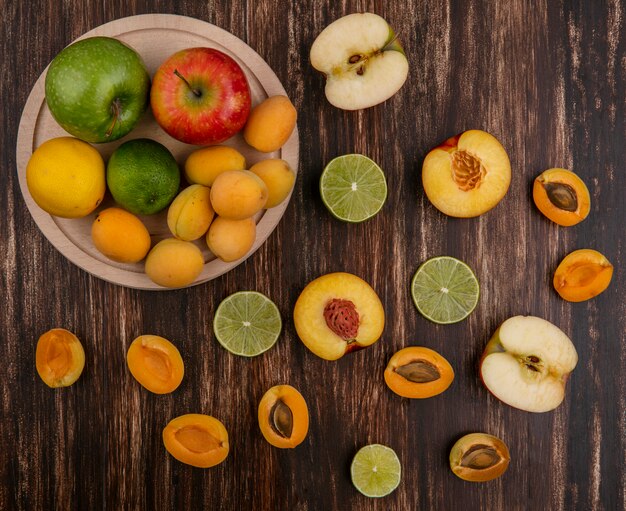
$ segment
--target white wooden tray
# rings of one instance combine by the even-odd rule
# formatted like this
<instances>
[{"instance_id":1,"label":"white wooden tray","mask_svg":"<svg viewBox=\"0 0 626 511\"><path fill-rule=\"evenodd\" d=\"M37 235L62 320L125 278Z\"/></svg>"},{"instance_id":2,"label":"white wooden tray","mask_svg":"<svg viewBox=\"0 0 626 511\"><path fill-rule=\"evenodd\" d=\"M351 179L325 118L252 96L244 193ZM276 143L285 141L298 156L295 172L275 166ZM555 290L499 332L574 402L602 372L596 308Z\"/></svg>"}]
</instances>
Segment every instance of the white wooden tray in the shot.
<instances>
[{"instance_id":1,"label":"white wooden tray","mask_svg":"<svg viewBox=\"0 0 626 511\"><path fill-rule=\"evenodd\" d=\"M38 207L29 193L26 182L26 166L33 151L47 139L68 135L54 120L45 102L44 88L46 68L31 91L21 117L17 142L17 171L22 194L32 216L42 232L55 247L73 263L92 274L107 281L124 286L142 289L159 290L165 289L153 283L144 272L144 263L126 264L111 261L96 250L90 237L91 225L97 212L115 204L108 191L103 202L95 212L82 219L65 219L51 216ZM250 86L253 106L270 96L286 93L275 73L258 54L237 37L211 24L195 19L177 15L149 14L119 19L96 28L80 37L105 36L114 37L130 45L141 55L151 76L163 61L180 49L200 46L216 48L234 58L245 72ZM209 251L203 237L196 242L205 257L205 266L192 286L216 278L239 264L257 250L278 224L289 202L290 195L283 203L274 208L260 212L257 216L257 236L252 249L243 259L229 263L222 262ZM148 109L134 130L125 137L112 143L94 145L106 159L124 141L135 138L151 138L163 144L173 153L182 169L185 159L197 146L187 145L172 138L159 127ZM244 155L249 166L265 158L283 158L297 172L299 144L297 128L281 150L269 154L259 153L247 145L239 133L224 143L234 147ZM150 232L153 244L171 235L166 224L167 209L159 214L141 217Z\"/></svg>"}]
</instances>

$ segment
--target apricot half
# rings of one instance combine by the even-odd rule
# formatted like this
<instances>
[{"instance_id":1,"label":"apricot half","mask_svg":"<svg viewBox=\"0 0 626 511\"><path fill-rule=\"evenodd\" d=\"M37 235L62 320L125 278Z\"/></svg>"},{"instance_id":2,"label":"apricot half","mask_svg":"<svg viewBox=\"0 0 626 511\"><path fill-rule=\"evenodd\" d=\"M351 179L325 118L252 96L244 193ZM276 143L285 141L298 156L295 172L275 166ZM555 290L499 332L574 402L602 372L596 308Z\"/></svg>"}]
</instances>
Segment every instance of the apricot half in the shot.
<instances>
[{"instance_id":1,"label":"apricot half","mask_svg":"<svg viewBox=\"0 0 626 511\"><path fill-rule=\"evenodd\" d=\"M38 341L36 349L36 369L40 377L48 386L53 388L69 386L75 382L81 376L85 363L85 354L79 339L70 331L60 328L54 328L41 335Z\"/></svg>"},{"instance_id":2,"label":"apricot half","mask_svg":"<svg viewBox=\"0 0 626 511\"><path fill-rule=\"evenodd\" d=\"M451 384L454 379L454 372L452 367L446 359L433 350L423 347L412 346L400 350L392 356L384 373L385 382L391 390L402 397L413 398L429 398L444 392Z\"/></svg>"},{"instance_id":3,"label":"apricot half","mask_svg":"<svg viewBox=\"0 0 626 511\"><path fill-rule=\"evenodd\" d=\"M196 467L207 468L217 465L225 459L229 452L228 433L222 422L211 416L200 414L186 414L171 420L163 430L163 440L166 450L177 460Z\"/></svg>"},{"instance_id":4,"label":"apricot half","mask_svg":"<svg viewBox=\"0 0 626 511\"><path fill-rule=\"evenodd\" d=\"M309 416L306 402L297 389L289 385L278 385L269 389L261 399L258 410L258 420L261 431L266 440L272 445L279 448L293 448L303 442L308 432Z\"/></svg>"},{"instance_id":5,"label":"apricot half","mask_svg":"<svg viewBox=\"0 0 626 511\"><path fill-rule=\"evenodd\" d=\"M474 217L484 213L497 205L507 192L511 178L511 167L507 153L498 140L488 133L480 130L469 130L448 140L428 153L423 163L422 176L424 190L431 203L442 212L452 217Z\"/></svg>"},{"instance_id":6,"label":"apricot half","mask_svg":"<svg viewBox=\"0 0 626 511\"><path fill-rule=\"evenodd\" d=\"M584 182L575 174L568 170L560 168L553 168L545 171L536 178L533 185L533 199L538 209L549 219L562 226L573 226L584 220L590 212L590 194Z\"/></svg>"},{"instance_id":7,"label":"apricot half","mask_svg":"<svg viewBox=\"0 0 626 511\"><path fill-rule=\"evenodd\" d=\"M581 249L568 254L561 262L554 273L553 285L558 294L564 299L571 302L580 302L593 298L607 289L612 278L613 266L603 254L591 249Z\"/></svg>"},{"instance_id":8,"label":"apricot half","mask_svg":"<svg viewBox=\"0 0 626 511\"><path fill-rule=\"evenodd\" d=\"M483 433L473 433L464 436L455 443L450 453L449 458L450 467L454 474L464 480L474 482L482 482L491 480L501 476L507 470L510 460L510 455L507 446L497 437Z\"/></svg>"},{"instance_id":9,"label":"apricot half","mask_svg":"<svg viewBox=\"0 0 626 511\"><path fill-rule=\"evenodd\" d=\"M294 323L299 337L308 348L319 357L329 360L339 359L346 353L358 350L375 343L381 337L385 320L384 308L377 294L368 283L356 276L348 273L339 272L327 274L316 279L307 285L298 298L294 310Z\"/></svg>"},{"instance_id":10,"label":"apricot half","mask_svg":"<svg viewBox=\"0 0 626 511\"><path fill-rule=\"evenodd\" d=\"M181 384L184 374L184 364L179 351L171 342L162 337L154 335L143 335L136 338L129 347L127 354L127 363L133 377L146 389L157 394L165 394L173 391Z\"/></svg>"}]
</instances>

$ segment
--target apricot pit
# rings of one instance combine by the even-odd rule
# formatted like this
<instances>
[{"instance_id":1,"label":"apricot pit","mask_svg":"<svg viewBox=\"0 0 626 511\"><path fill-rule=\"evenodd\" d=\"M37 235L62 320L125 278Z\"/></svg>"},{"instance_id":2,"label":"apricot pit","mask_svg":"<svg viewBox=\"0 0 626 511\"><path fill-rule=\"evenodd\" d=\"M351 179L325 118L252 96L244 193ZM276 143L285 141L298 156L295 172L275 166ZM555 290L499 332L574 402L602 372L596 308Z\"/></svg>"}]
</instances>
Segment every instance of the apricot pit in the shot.
<instances>
[{"instance_id":1,"label":"apricot pit","mask_svg":"<svg viewBox=\"0 0 626 511\"><path fill-rule=\"evenodd\" d=\"M392 356L384 373L385 382L391 390L402 397L413 398L429 398L444 392L451 384L454 378L454 372L452 367L446 359L433 350L423 347L412 346L400 350Z\"/></svg>"},{"instance_id":2,"label":"apricot pit","mask_svg":"<svg viewBox=\"0 0 626 511\"><path fill-rule=\"evenodd\" d=\"M293 448L303 442L308 432L309 420L308 407L302 395L293 387L289 385L278 385L269 389L261 399L258 410L258 420L261 431L265 439L272 445L279 448Z\"/></svg>"},{"instance_id":3,"label":"apricot pit","mask_svg":"<svg viewBox=\"0 0 626 511\"><path fill-rule=\"evenodd\" d=\"M583 221L588 215L590 211L590 194L584 182L574 173L568 170L560 168L553 168L545 171L536 178L533 185L533 199L538 209L549 219L562 226L573 226Z\"/></svg>"},{"instance_id":4,"label":"apricot pit","mask_svg":"<svg viewBox=\"0 0 626 511\"><path fill-rule=\"evenodd\" d=\"M143 335L136 338L132 343L127 352L127 363L133 377L146 389L156 394L164 394L172 392L181 384L184 374L184 364L179 351L171 342L162 337L154 335Z\"/></svg>"},{"instance_id":5,"label":"apricot pit","mask_svg":"<svg viewBox=\"0 0 626 511\"><path fill-rule=\"evenodd\" d=\"M54 328L41 335L38 341L36 349L36 370L43 381L51 388L65 387L73 384L81 376L85 363L85 355L82 345L76 335L66 329Z\"/></svg>"},{"instance_id":6,"label":"apricot pit","mask_svg":"<svg viewBox=\"0 0 626 511\"><path fill-rule=\"evenodd\" d=\"M483 433L474 433L463 436L455 443L450 453L449 460L451 469L455 475L464 480L472 482L485 482L499 477L507 470L510 460L510 455L507 446L497 437Z\"/></svg>"},{"instance_id":7,"label":"apricot pit","mask_svg":"<svg viewBox=\"0 0 626 511\"><path fill-rule=\"evenodd\" d=\"M592 298L600 294L607 289L611 281L613 272L613 266L604 255L597 251L590 249L581 249L568 254L561 262L554 273L553 285L558 294L564 299L571 302L581 302Z\"/></svg>"},{"instance_id":8,"label":"apricot pit","mask_svg":"<svg viewBox=\"0 0 626 511\"><path fill-rule=\"evenodd\" d=\"M187 414L178 417L169 422L163 431L162 437L166 450L177 460L190 465L201 468L207 468L217 465L225 460L229 452L228 432L222 423L214 417L202 414Z\"/></svg>"}]
</instances>

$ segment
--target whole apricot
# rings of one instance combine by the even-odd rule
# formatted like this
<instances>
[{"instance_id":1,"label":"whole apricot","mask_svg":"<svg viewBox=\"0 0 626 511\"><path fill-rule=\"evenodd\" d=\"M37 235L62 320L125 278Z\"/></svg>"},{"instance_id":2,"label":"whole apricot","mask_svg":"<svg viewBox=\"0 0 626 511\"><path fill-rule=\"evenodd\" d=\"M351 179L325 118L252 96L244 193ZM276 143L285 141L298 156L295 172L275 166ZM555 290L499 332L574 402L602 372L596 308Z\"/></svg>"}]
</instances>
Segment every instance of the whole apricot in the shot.
<instances>
[{"instance_id":1,"label":"whole apricot","mask_svg":"<svg viewBox=\"0 0 626 511\"><path fill-rule=\"evenodd\" d=\"M265 206L268 196L268 190L263 180L253 173L248 171L227 171L218 176L212 186L210 196L214 211L220 216L228 219L241 220L253 216Z\"/></svg>"},{"instance_id":2,"label":"whole apricot","mask_svg":"<svg viewBox=\"0 0 626 511\"><path fill-rule=\"evenodd\" d=\"M590 249L580 249L569 254L564 258L556 269L553 281L554 288L563 299L572 302L580 302L593 298L607 289L611 281L613 273L613 266L604 255L597 251Z\"/></svg>"},{"instance_id":3,"label":"whole apricot","mask_svg":"<svg viewBox=\"0 0 626 511\"><path fill-rule=\"evenodd\" d=\"M72 385L81 376L85 363L85 354L79 339L70 331L60 328L55 328L46 332L39 338L36 349L36 369L42 380L50 387L54 388Z\"/></svg>"},{"instance_id":4,"label":"whole apricot","mask_svg":"<svg viewBox=\"0 0 626 511\"><path fill-rule=\"evenodd\" d=\"M451 384L454 378L454 372L452 367L446 359L433 350L423 347L412 346L400 350L392 356L384 372L384 378L387 385L391 390L402 397L415 398L429 398L444 392Z\"/></svg>"},{"instance_id":5,"label":"whole apricot","mask_svg":"<svg viewBox=\"0 0 626 511\"><path fill-rule=\"evenodd\" d=\"M297 113L295 108L289 99L284 94L268 98L253 108L247 121L243 134L244 138L248 144L259 151L268 153L277 150L285 144L291 135L296 125Z\"/></svg>"},{"instance_id":6,"label":"whole apricot","mask_svg":"<svg viewBox=\"0 0 626 511\"><path fill-rule=\"evenodd\" d=\"M253 165L250 170L264 181L268 189L268 199L265 207L270 208L274 207L283 202L292 190L296 176L287 162L281 159L266 159Z\"/></svg>"},{"instance_id":7,"label":"whole apricot","mask_svg":"<svg viewBox=\"0 0 626 511\"><path fill-rule=\"evenodd\" d=\"M152 281L159 285L172 288L183 287L192 283L202 271L204 264L204 258L199 248L191 242L179 240L175 238L168 238L155 245L148 255L145 264L145 272Z\"/></svg>"},{"instance_id":8,"label":"whole apricot","mask_svg":"<svg viewBox=\"0 0 626 511\"><path fill-rule=\"evenodd\" d=\"M217 217L210 227L206 237L207 246L217 257L226 262L234 261L243 257L252 247L256 238L256 224L253 218L249 218L242 220L232 220L221 217Z\"/></svg>"},{"instance_id":9,"label":"whole apricot","mask_svg":"<svg viewBox=\"0 0 626 511\"><path fill-rule=\"evenodd\" d=\"M210 189L202 185L196 184L188 187L181 191L171 204L168 210L167 221L168 226L173 235L179 239L187 241L193 241L203 236L207 231L214 216L214 212L210 200Z\"/></svg>"},{"instance_id":10,"label":"whole apricot","mask_svg":"<svg viewBox=\"0 0 626 511\"><path fill-rule=\"evenodd\" d=\"M208 468L223 462L229 453L228 433L222 422L212 416L201 414L186 414L171 420L164 429L162 436L166 450L177 460L195 467Z\"/></svg>"},{"instance_id":11,"label":"whole apricot","mask_svg":"<svg viewBox=\"0 0 626 511\"><path fill-rule=\"evenodd\" d=\"M562 226L573 226L583 221L588 215L590 211L590 194L584 182L575 174L568 170L560 168L553 168L545 171L536 178L533 185L533 199L538 209L549 219Z\"/></svg>"},{"instance_id":12,"label":"whole apricot","mask_svg":"<svg viewBox=\"0 0 626 511\"><path fill-rule=\"evenodd\" d=\"M136 338L131 344L127 353L127 364L132 375L144 388L156 394L164 394L172 392L181 384L184 374L184 364L179 351L171 342L162 337L154 335L143 335Z\"/></svg>"},{"instance_id":13,"label":"whole apricot","mask_svg":"<svg viewBox=\"0 0 626 511\"><path fill-rule=\"evenodd\" d=\"M185 163L184 172L187 180L192 184L199 184L211 187L217 176L223 172L234 170L244 170L246 167L245 157L237 150L229 146L217 145L219 146L211 146L199 149L190 154Z\"/></svg>"},{"instance_id":14,"label":"whole apricot","mask_svg":"<svg viewBox=\"0 0 626 511\"><path fill-rule=\"evenodd\" d=\"M303 442L308 432L309 420L308 407L302 395L293 387L289 385L278 385L269 389L261 399L258 410L258 420L261 431L265 439L272 445L279 448L293 448Z\"/></svg>"},{"instance_id":15,"label":"whole apricot","mask_svg":"<svg viewBox=\"0 0 626 511\"><path fill-rule=\"evenodd\" d=\"M143 260L150 249L151 243L150 235L146 227L138 217L127 211L120 208L112 207L99 212L92 225L91 234L95 247L105 256L115 261L126 263L135 263Z\"/></svg>"}]
</instances>

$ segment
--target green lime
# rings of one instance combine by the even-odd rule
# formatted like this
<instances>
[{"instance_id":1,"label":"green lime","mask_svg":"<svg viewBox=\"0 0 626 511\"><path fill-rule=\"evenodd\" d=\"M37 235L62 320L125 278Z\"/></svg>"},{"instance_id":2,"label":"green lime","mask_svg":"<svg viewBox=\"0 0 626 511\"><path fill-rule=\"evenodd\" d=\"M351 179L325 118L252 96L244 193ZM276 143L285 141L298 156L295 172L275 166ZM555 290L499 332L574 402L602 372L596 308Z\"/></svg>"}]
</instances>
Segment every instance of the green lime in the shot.
<instances>
[{"instance_id":1,"label":"green lime","mask_svg":"<svg viewBox=\"0 0 626 511\"><path fill-rule=\"evenodd\" d=\"M119 146L110 157L107 167L107 185L115 201L124 208L135 214L143 214L147 215L156 213L168 206L177 194L180 182L180 173L178 165L175 159L168 149L158 142L148 139L135 139L126 142Z\"/></svg>"},{"instance_id":2,"label":"green lime","mask_svg":"<svg viewBox=\"0 0 626 511\"><path fill-rule=\"evenodd\" d=\"M479 283L471 268L465 263L455 258L447 256L443 256L429 259L420 266L414 276L411 285L411 291L414 302L419 312L428 319L436 323L443 324L455 323L464 319L473 311L477 304L479 296Z\"/></svg>"},{"instance_id":3,"label":"green lime","mask_svg":"<svg viewBox=\"0 0 626 511\"><path fill-rule=\"evenodd\" d=\"M274 345L278 338L282 328L282 322L278 308L270 299L260 293L252 291L244 291L232 294L222 301L216 311L213 324L214 331L218 341L224 348L233 354L250 357L258 355L266 351Z\"/></svg>"},{"instance_id":4,"label":"green lime","mask_svg":"<svg viewBox=\"0 0 626 511\"><path fill-rule=\"evenodd\" d=\"M386 446L378 444L373 444L362 447L356 454L351 465L351 476L354 486L363 494L369 497L382 497L387 495L394 491L400 483L401 477L401 464L394 450Z\"/></svg>"},{"instance_id":5,"label":"green lime","mask_svg":"<svg viewBox=\"0 0 626 511\"><path fill-rule=\"evenodd\" d=\"M320 191L323 202L333 216L340 220L353 223L365 221L377 214L383 206L387 196L387 186L384 174L380 167L368 157L360 154L349 154L334 158L325 168L320 179Z\"/></svg>"}]
</instances>

